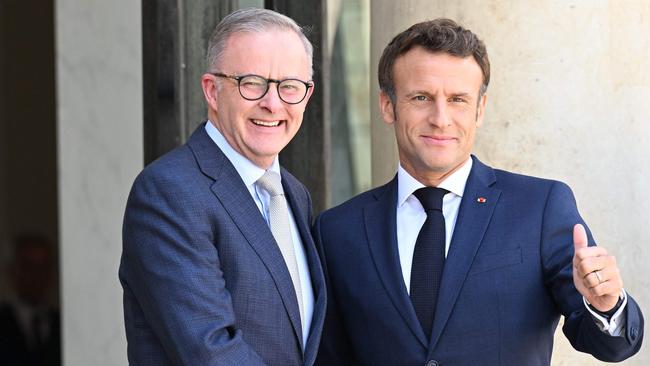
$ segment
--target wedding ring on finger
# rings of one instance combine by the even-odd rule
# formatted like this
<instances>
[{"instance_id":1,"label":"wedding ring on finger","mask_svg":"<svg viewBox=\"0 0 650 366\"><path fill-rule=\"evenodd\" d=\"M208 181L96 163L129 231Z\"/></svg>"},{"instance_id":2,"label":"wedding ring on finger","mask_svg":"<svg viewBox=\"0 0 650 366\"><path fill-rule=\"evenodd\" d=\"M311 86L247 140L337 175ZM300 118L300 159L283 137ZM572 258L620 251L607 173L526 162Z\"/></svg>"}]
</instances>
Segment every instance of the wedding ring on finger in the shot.
<instances>
[{"instance_id":1,"label":"wedding ring on finger","mask_svg":"<svg viewBox=\"0 0 650 366\"><path fill-rule=\"evenodd\" d=\"M595 270L597 271L593 271L593 272L596 276L598 280L598 283L601 284L604 282L601 276L600 271L601 270Z\"/></svg>"}]
</instances>

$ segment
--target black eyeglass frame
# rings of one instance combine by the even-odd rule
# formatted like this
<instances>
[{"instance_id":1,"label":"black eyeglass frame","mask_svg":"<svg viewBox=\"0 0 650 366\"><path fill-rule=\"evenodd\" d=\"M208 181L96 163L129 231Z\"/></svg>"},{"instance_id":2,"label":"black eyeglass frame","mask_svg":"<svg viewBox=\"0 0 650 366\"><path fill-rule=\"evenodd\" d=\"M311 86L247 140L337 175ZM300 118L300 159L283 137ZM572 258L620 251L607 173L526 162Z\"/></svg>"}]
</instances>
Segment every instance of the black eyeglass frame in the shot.
<instances>
[{"instance_id":1,"label":"black eyeglass frame","mask_svg":"<svg viewBox=\"0 0 650 366\"><path fill-rule=\"evenodd\" d=\"M259 75L254 74L236 75L231 75L219 72L210 72L210 74L219 77L223 77L235 80L237 81L238 90L241 97L247 100L251 101L255 101L263 98L268 92L271 83L275 83L279 98L285 103L292 105L298 104L302 102L306 97L309 92L309 89L313 87L311 80L307 82L299 79L291 78L281 80L265 78ZM289 102L284 99L283 98L279 90L279 85L286 81L296 81L301 83L306 86L304 94L300 100L296 102ZM241 80L247 77L257 77L266 82L266 88L259 98L249 98L244 96L241 90Z\"/></svg>"}]
</instances>

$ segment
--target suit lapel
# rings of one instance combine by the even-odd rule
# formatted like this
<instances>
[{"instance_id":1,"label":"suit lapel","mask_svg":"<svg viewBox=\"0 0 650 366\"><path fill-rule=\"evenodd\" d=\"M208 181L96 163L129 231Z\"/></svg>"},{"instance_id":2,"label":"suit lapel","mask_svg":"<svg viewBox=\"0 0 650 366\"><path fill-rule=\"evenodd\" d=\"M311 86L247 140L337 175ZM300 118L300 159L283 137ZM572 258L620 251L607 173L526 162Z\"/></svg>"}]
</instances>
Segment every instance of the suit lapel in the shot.
<instances>
[{"instance_id":1,"label":"suit lapel","mask_svg":"<svg viewBox=\"0 0 650 366\"><path fill-rule=\"evenodd\" d=\"M391 300L410 329L423 346L427 348L427 340L414 311L404 281L400 263L397 243L396 224L397 178L395 178L376 194L376 200L364 208L365 227L370 251L380 278Z\"/></svg>"},{"instance_id":2,"label":"suit lapel","mask_svg":"<svg viewBox=\"0 0 650 366\"><path fill-rule=\"evenodd\" d=\"M497 180L492 169L484 165L473 156L473 167L467 182L459 210L452 239L443 272L443 276L433 325L429 350L433 350L441 335L448 320L478 249L489 224L501 191L490 186ZM482 202L478 202L478 198L483 198Z\"/></svg>"},{"instance_id":3,"label":"suit lapel","mask_svg":"<svg viewBox=\"0 0 650 366\"><path fill-rule=\"evenodd\" d=\"M296 336L302 345L302 334L298 304L290 275L280 251L267 224L238 173L226 157L206 133L202 124L191 136L188 145L195 155L199 166L203 173L215 180L211 187L211 189L249 244L257 254L266 267L274 281L290 319Z\"/></svg>"},{"instance_id":4,"label":"suit lapel","mask_svg":"<svg viewBox=\"0 0 650 366\"><path fill-rule=\"evenodd\" d=\"M293 177L283 169L282 172L282 181L284 190L302 240L311 278L312 286L314 293L314 304L312 321L305 349L305 354L304 361L315 359L324 317L326 304L326 290L323 272L311 233L308 220L310 208L308 202L304 202L301 198L306 196L297 182L293 182Z\"/></svg>"}]
</instances>

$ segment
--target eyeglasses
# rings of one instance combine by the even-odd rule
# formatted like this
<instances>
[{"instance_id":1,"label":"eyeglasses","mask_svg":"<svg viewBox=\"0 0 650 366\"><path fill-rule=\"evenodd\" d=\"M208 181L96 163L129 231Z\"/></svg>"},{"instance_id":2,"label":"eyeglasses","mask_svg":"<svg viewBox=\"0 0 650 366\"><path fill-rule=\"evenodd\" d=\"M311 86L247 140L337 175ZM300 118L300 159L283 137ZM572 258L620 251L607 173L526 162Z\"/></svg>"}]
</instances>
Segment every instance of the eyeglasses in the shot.
<instances>
[{"instance_id":1,"label":"eyeglasses","mask_svg":"<svg viewBox=\"0 0 650 366\"><path fill-rule=\"evenodd\" d=\"M279 97L282 101L288 104L298 104L304 100L309 90L313 85L307 82L297 79L284 79L282 80L268 79L258 75L243 75L239 76L226 74L217 72L218 73L210 73L215 76L229 78L237 81L240 95L245 99L251 101L258 100L264 97L268 91L270 82L276 84Z\"/></svg>"}]
</instances>

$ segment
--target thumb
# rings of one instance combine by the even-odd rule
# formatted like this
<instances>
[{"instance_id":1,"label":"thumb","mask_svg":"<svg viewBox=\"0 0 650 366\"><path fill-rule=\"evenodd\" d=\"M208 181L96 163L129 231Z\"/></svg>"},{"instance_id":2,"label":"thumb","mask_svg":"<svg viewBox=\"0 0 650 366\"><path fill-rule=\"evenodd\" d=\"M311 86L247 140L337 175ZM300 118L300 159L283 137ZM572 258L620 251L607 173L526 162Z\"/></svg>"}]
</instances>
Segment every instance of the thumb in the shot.
<instances>
[{"instance_id":1,"label":"thumb","mask_svg":"<svg viewBox=\"0 0 650 366\"><path fill-rule=\"evenodd\" d=\"M574 247L576 251L580 248L583 248L588 246L588 240L587 236L586 231L582 224L576 224L573 229L573 237Z\"/></svg>"}]
</instances>

